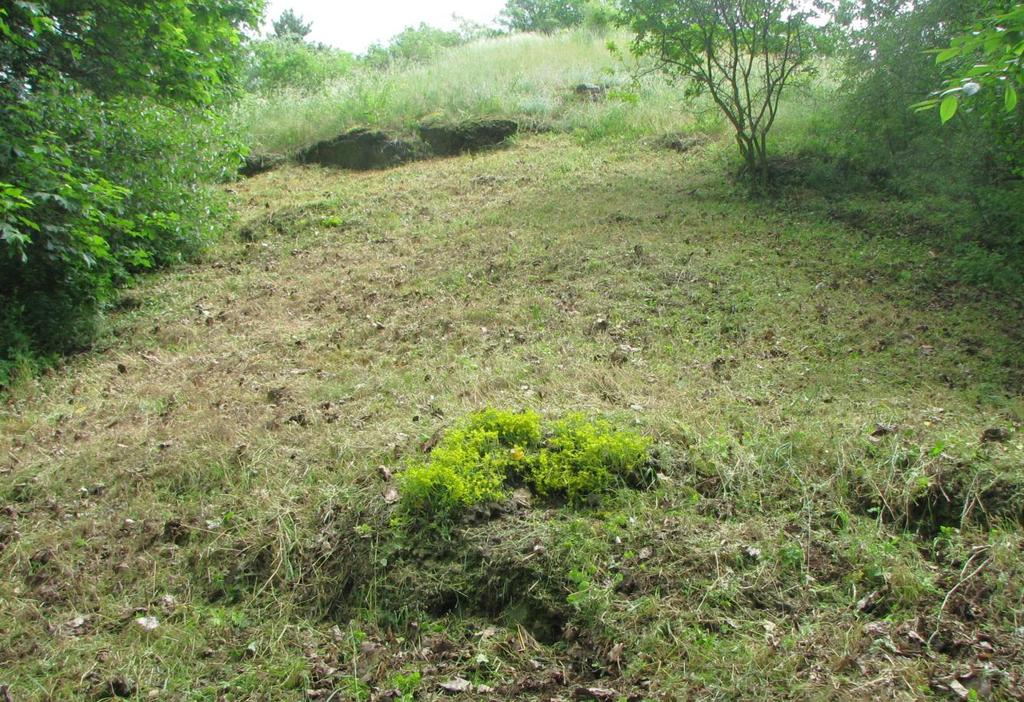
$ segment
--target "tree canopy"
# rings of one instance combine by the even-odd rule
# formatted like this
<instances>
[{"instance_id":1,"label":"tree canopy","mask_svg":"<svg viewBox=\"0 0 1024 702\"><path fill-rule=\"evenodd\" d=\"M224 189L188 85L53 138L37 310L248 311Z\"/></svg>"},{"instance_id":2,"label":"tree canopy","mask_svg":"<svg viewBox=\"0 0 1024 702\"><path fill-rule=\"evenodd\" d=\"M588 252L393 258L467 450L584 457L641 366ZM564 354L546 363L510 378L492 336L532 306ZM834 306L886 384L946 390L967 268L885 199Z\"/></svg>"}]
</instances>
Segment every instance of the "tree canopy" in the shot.
<instances>
[{"instance_id":1,"label":"tree canopy","mask_svg":"<svg viewBox=\"0 0 1024 702\"><path fill-rule=\"evenodd\" d=\"M577 26L583 23L585 0L508 0L499 20L512 31L549 33L562 28Z\"/></svg>"},{"instance_id":2,"label":"tree canopy","mask_svg":"<svg viewBox=\"0 0 1024 702\"><path fill-rule=\"evenodd\" d=\"M312 25L291 9L286 9L277 20L272 21L273 34L275 38L296 41L303 41L307 35L311 32Z\"/></svg>"},{"instance_id":3,"label":"tree canopy","mask_svg":"<svg viewBox=\"0 0 1024 702\"><path fill-rule=\"evenodd\" d=\"M208 103L234 74L240 60L241 29L256 27L262 7L262 0L161 0L143 3L107 0L86 3L74 0L62 0L46 3L6 3L0 10L0 31L7 40L0 44L0 87L18 94L55 77L68 80L102 97L131 94Z\"/></svg>"},{"instance_id":4,"label":"tree canopy","mask_svg":"<svg viewBox=\"0 0 1024 702\"><path fill-rule=\"evenodd\" d=\"M955 116L962 100L972 97L983 91L993 92L1001 95L1001 106L1008 112L1014 112L1020 103L1019 92L1024 84L1024 4L1018 3L1004 12L989 15L977 21L969 30L954 37L948 46L936 51L936 63L950 67L950 75L943 88L917 106L926 109L938 106L941 121L945 123Z\"/></svg>"}]
</instances>

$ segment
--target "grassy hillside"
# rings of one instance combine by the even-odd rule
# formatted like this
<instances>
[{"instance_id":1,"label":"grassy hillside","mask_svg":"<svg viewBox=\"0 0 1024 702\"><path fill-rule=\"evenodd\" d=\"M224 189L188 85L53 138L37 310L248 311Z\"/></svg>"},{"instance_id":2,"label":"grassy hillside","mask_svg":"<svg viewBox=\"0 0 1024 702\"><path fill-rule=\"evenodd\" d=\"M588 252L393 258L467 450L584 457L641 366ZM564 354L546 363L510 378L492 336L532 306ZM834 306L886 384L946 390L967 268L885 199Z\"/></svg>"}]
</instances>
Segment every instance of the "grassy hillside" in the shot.
<instances>
[{"instance_id":1,"label":"grassy hillside","mask_svg":"<svg viewBox=\"0 0 1024 702\"><path fill-rule=\"evenodd\" d=\"M684 102L679 92L658 76L647 74L628 54L628 36L611 37L622 50L618 56L609 52L607 39L582 30L548 37L522 34L481 41L448 50L430 63L400 64L387 69L369 67L347 75L320 92L286 91L268 96L248 96L238 107L233 120L257 154L287 154L355 126L368 126L402 132L427 119L459 119L500 116L519 119L527 128L576 132L583 138L654 136L691 129L716 130L719 121L710 110L705 115L694 101ZM582 82L609 87L609 100L596 103L578 98L572 90Z\"/></svg>"},{"instance_id":2,"label":"grassy hillside","mask_svg":"<svg viewBox=\"0 0 1024 702\"><path fill-rule=\"evenodd\" d=\"M240 227L202 263L151 280L125 299L103 346L42 379L18 386L0 410L0 679L17 699L305 700L380 699L949 699L967 688L983 698L1020 699L1024 612L1021 306L955 283L930 242L855 231L809 207L771 208L734 190L714 164L714 147L679 154L615 141L586 145L565 135L540 135L502 151L363 174L291 166L232 186ZM578 410L645 434L657 445L658 482L647 489L622 488L596 502L574 506L534 496L460 523L447 540L401 528L393 477L469 413L485 407L537 410L548 418Z\"/></svg>"}]
</instances>

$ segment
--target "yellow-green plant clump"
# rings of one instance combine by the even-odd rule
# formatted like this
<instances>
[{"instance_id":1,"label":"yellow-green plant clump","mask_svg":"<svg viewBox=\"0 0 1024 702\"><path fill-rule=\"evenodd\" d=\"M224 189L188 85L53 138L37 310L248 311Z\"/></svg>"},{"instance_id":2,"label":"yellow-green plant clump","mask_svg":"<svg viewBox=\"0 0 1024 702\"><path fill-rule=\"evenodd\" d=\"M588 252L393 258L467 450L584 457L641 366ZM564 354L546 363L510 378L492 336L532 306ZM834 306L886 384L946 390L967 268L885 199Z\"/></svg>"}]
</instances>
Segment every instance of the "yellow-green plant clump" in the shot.
<instances>
[{"instance_id":1,"label":"yellow-green plant clump","mask_svg":"<svg viewBox=\"0 0 1024 702\"><path fill-rule=\"evenodd\" d=\"M564 497L572 501L605 491L617 485L635 483L649 461L650 438L618 428L606 420L591 420L580 414L572 414L545 424L536 412L520 413L489 409L470 415L462 424L447 433L433 450L428 460L411 465L400 477L402 505L407 514L443 521L451 519L468 507L502 501L516 486L527 486L538 495Z\"/></svg>"}]
</instances>

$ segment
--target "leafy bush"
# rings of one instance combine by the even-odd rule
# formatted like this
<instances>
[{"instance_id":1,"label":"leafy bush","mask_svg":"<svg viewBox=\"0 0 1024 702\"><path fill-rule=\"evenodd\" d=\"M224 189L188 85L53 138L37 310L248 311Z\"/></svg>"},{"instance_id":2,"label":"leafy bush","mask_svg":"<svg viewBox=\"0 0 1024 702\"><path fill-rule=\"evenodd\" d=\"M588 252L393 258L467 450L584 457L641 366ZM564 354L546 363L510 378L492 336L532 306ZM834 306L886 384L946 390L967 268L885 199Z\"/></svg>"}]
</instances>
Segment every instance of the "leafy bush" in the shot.
<instances>
[{"instance_id":1,"label":"leafy bush","mask_svg":"<svg viewBox=\"0 0 1024 702\"><path fill-rule=\"evenodd\" d=\"M594 34L603 36L611 31L619 19L619 15L615 6L603 0L590 0L583 6L583 18L582 25Z\"/></svg>"},{"instance_id":2,"label":"leafy bush","mask_svg":"<svg viewBox=\"0 0 1024 702\"><path fill-rule=\"evenodd\" d=\"M754 0L742 3L725 3L708 0L623 0L623 18L636 34L632 50L638 55L652 57L660 70L686 81L688 93L692 95L706 93L733 127L746 174L754 178L762 188L769 180L768 137L778 115L780 100L787 85L813 70L812 57L822 50L822 33L809 23L816 15L793 0Z\"/></svg>"},{"instance_id":3,"label":"leafy bush","mask_svg":"<svg viewBox=\"0 0 1024 702\"><path fill-rule=\"evenodd\" d=\"M927 0L902 13L861 16L862 28L855 36L846 64L847 78L832 129L839 142L838 148L861 171L885 174L886 187L907 204L898 206L904 210L916 203L925 206L915 219L930 223L936 237L951 242L952 269L962 274L960 278L1006 290L1019 277L1024 247L1024 226L1019 216L1024 193L1012 172L1014 164L1023 162L1019 126L1008 128L1002 104L996 110L964 109L958 119L942 127L939 119L909 109L910 104L925 96L942 80L943 64L937 64L929 49L950 44L957 32L987 10L983 3L964 3L953 0ZM937 177L955 163L957 178ZM982 100L992 100L997 93L987 90ZM1016 262L1016 275L1006 261Z\"/></svg>"},{"instance_id":4,"label":"leafy bush","mask_svg":"<svg viewBox=\"0 0 1024 702\"><path fill-rule=\"evenodd\" d=\"M321 88L330 81L345 76L355 68L358 62L354 56L344 51L322 45L308 43L287 38L272 38L253 43L247 68L246 83L248 90L264 94L272 93L286 89L294 89L302 91L313 91Z\"/></svg>"},{"instance_id":5,"label":"leafy bush","mask_svg":"<svg viewBox=\"0 0 1024 702\"><path fill-rule=\"evenodd\" d=\"M499 443L509 447L534 448L539 444L541 437L540 416L533 412L515 413L491 409L486 409L470 416L467 421L467 429L496 433Z\"/></svg>"},{"instance_id":6,"label":"leafy bush","mask_svg":"<svg viewBox=\"0 0 1024 702\"><path fill-rule=\"evenodd\" d=\"M620 430L604 420L592 421L577 413L553 422L544 432L539 415L532 412L516 413L489 409L472 415L460 426L447 433L433 450L428 461L411 465L400 477L403 510L412 518L439 524L448 523L469 507L505 500L514 485L527 485L540 496L561 496L573 501L606 491L618 484L635 481L648 461L649 439L636 433Z\"/></svg>"},{"instance_id":7,"label":"leafy bush","mask_svg":"<svg viewBox=\"0 0 1024 702\"><path fill-rule=\"evenodd\" d=\"M194 253L217 227L220 206L207 186L234 170L238 152L209 110L232 80L240 58L240 30L256 22L258 5L250 0L223 0L187 3L176 0L140 4L108 0L97 3L13 3L0 10L0 180L0 359L0 386L9 383L12 373L88 343L98 312L114 287L141 270L187 258Z\"/></svg>"},{"instance_id":8,"label":"leafy bush","mask_svg":"<svg viewBox=\"0 0 1024 702\"><path fill-rule=\"evenodd\" d=\"M277 20L272 21L273 34L276 38L298 42L303 41L307 35L311 32L312 24L306 21L292 9L285 9Z\"/></svg>"},{"instance_id":9,"label":"leafy bush","mask_svg":"<svg viewBox=\"0 0 1024 702\"><path fill-rule=\"evenodd\" d=\"M581 25L584 20L584 8L587 3L583 0L508 0L500 18L501 22L513 32L534 32L551 33L560 29L575 27Z\"/></svg>"},{"instance_id":10,"label":"leafy bush","mask_svg":"<svg viewBox=\"0 0 1024 702\"><path fill-rule=\"evenodd\" d=\"M1008 11L984 18L968 31L952 39L949 45L935 57L938 64L948 63L954 65L954 75L947 80L942 90L937 91L931 99L920 104L920 108L939 106L941 122L947 122L956 114L961 98L968 98L984 90L1001 92L1000 107L1010 113L1017 109L1019 101L1018 90L1024 82L1024 69L1020 58L1024 51L1024 3L1017 3ZM992 106L990 102L982 108Z\"/></svg>"},{"instance_id":11,"label":"leafy bush","mask_svg":"<svg viewBox=\"0 0 1024 702\"><path fill-rule=\"evenodd\" d=\"M459 46L467 42L467 37L459 31L444 30L422 23L417 27L409 27L393 37L385 46L379 43L372 44L367 53L367 60L371 65L384 66L394 62L423 62L431 59L444 49Z\"/></svg>"},{"instance_id":12,"label":"leafy bush","mask_svg":"<svg viewBox=\"0 0 1024 702\"><path fill-rule=\"evenodd\" d=\"M0 177L5 183L0 192L0 275L6 283L0 293L0 357L20 366L36 355L42 360L86 346L93 333L97 314L116 286L128 282L137 272L182 261L194 256L223 225L223 195L208 184L223 180L235 169L239 147L224 132L221 121L207 110L171 110L143 97L106 100L67 88L39 93L17 106L4 109L0 137L14 148L0 152ZM10 382L11 363L0 361L0 386Z\"/></svg>"}]
</instances>

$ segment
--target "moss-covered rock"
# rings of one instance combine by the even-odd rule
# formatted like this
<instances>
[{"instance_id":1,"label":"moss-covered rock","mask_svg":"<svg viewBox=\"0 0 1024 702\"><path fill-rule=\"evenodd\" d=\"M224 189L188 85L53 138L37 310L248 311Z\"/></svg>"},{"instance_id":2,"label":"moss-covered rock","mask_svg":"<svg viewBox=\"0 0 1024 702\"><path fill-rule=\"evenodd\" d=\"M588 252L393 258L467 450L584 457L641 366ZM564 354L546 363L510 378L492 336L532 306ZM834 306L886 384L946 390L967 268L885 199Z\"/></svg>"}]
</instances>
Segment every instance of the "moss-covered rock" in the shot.
<instances>
[{"instance_id":1,"label":"moss-covered rock","mask_svg":"<svg viewBox=\"0 0 1024 702\"><path fill-rule=\"evenodd\" d=\"M358 170L374 170L393 167L420 157L424 154L414 143L395 138L385 132L363 129L354 129L331 139L314 144L300 153L297 159L303 163L313 163L331 167Z\"/></svg>"},{"instance_id":2,"label":"moss-covered rock","mask_svg":"<svg viewBox=\"0 0 1024 702\"><path fill-rule=\"evenodd\" d=\"M430 147L434 154L442 156L466 153L502 145L519 131L519 125L516 121L505 119L490 119L488 120L474 120L453 124L443 124L433 123L421 125L419 129L420 138Z\"/></svg>"}]
</instances>

